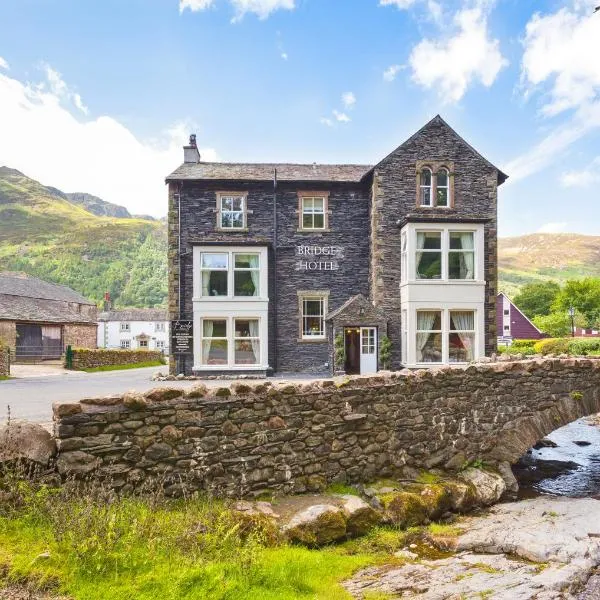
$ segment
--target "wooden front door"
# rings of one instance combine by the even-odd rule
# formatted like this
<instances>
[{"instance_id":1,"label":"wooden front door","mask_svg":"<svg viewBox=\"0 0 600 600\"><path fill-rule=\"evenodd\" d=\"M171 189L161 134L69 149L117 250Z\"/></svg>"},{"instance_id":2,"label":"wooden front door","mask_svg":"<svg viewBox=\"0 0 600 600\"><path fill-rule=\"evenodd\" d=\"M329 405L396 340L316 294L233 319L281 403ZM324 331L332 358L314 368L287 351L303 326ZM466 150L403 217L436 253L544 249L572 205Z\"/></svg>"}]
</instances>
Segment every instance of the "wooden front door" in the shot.
<instances>
[{"instance_id":1,"label":"wooden front door","mask_svg":"<svg viewBox=\"0 0 600 600\"><path fill-rule=\"evenodd\" d=\"M345 371L349 374L360 374L360 355L361 351L360 342L360 328L345 328L344 332L345 334L345 350L346 354Z\"/></svg>"}]
</instances>

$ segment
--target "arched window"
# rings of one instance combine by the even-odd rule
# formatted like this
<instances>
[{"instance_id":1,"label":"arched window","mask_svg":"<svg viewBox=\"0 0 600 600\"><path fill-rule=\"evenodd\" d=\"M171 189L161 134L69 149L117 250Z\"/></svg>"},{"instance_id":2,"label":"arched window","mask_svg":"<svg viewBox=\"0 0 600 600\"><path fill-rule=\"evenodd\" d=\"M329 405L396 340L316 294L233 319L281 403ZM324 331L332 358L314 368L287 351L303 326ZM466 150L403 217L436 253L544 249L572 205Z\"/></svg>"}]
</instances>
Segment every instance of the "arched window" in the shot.
<instances>
[{"instance_id":1,"label":"arched window","mask_svg":"<svg viewBox=\"0 0 600 600\"><path fill-rule=\"evenodd\" d=\"M426 167L422 169L420 176L420 206L432 206L432 170Z\"/></svg>"},{"instance_id":2,"label":"arched window","mask_svg":"<svg viewBox=\"0 0 600 600\"><path fill-rule=\"evenodd\" d=\"M447 168L442 168L437 171L436 176L436 206L443 207L447 207L449 204L449 176Z\"/></svg>"}]
</instances>

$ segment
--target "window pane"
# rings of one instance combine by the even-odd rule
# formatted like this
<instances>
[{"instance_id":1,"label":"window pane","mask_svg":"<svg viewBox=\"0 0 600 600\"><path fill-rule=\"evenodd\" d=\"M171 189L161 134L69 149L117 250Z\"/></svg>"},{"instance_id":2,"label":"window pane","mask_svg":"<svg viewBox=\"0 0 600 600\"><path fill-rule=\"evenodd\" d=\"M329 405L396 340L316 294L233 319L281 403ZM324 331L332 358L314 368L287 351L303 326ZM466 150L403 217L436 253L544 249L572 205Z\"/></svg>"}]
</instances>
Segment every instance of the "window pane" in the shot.
<instances>
[{"instance_id":1,"label":"window pane","mask_svg":"<svg viewBox=\"0 0 600 600\"><path fill-rule=\"evenodd\" d=\"M259 268L259 254L235 254L235 268L244 268L242 269L252 268L254 269Z\"/></svg>"},{"instance_id":2,"label":"window pane","mask_svg":"<svg viewBox=\"0 0 600 600\"><path fill-rule=\"evenodd\" d=\"M448 273L449 279L474 279L474 252L449 252L448 257Z\"/></svg>"},{"instance_id":3,"label":"window pane","mask_svg":"<svg viewBox=\"0 0 600 600\"><path fill-rule=\"evenodd\" d=\"M312 226L316 229L320 229L324 228L324 214L315 214L313 215L313 219L314 225Z\"/></svg>"},{"instance_id":4,"label":"window pane","mask_svg":"<svg viewBox=\"0 0 600 600\"><path fill-rule=\"evenodd\" d=\"M473 333L449 333L449 362L453 363L460 362L470 362L474 358L473 348L474 350L475 334Z\"/></svg>"},{"instance_id":5,"label":"window pane","mask_svg":"<svg viewBox=\"0 0 600 600\"><path fill-rule=\"evenodd\" d=\"M234 271L234 296L243 296L241 297L255 296L259 296L259 278L260 274L258 270L254 270L250 271Z\"/></svg>"},{"instance_id":6,"label":"window pane","mask_svg":"<svg viewBox=\"0 0 600 600\"><path fill-rule=\"evenodd\" d=\"M249 320L243 319L235 319L235 338L244 337L258 337L258 320L256 319Z\"/></svg>"},{"instance_id":7,"label":"window pane","mask_svg":"<svg viewBox=\"0 0 600 600\"><path fill-rule=\"evenodd\" d=\"M431 204L431 188L427 187L425 188L421 188L421 205L426 206L430 206Z\"/></svg>"},{"instance_id":8,"label":"window pane","mask_svg":"<svg viewBox=\"0 0 600 600\"><path fill-rule=\"evenodd\" d=\"M321 298L316 300L304 300L304 315L322 315L322 302Z\"/></svg>"},{"instance_id":9,"label":"window pane","mask_svg":"<svg viewBox=\"0 0 600 600\"><path fill-rule=\"evenodd\" d=\"M416 351L416 360L420 363L442 363L442 333L424 333L418 332L416 335Z\"/></svg>"},{"instance_id":10,"label":"window pane","mask_svg":"<svg viewBox=\"0 0 600 600\"><path fill-rule=\"evenodd\" d=\"M227 271L202 271L202 296L227 296L227 283L228 275Z\"/></svg>"},{"instance_id":11,"label":"window pane","mask_svg":"<svg viewBox=\"0 0 600 600\"><path fill-rule=\"evenodd\" d=\"M417 232L417 249L441 249L441 232Z\"/></svg>"},{"instance_id":12,"label":"window pane","mask_svg":"<svg viewBox=\"0 0 600 600\"><path fill-rule=\"evenodd\" d=\"M430 331L441 330L441 311L417 311L417 331Z\"/></svg>"},{"instance_id":13,"label":"window pane","mask_svg":"<svg viewBox=\"0 0 600 600\"><path fill-rule=\"evenodd\" d=\"M313 204L313 198L306 197L302 199L303 212L312 212Z\"/></svg>"},{"instance_id":14,"label":"window pane","mask_svg":"<svg viewBox=\"0 0 600 600\"><path fill-rule=\"evenodd\" d=\"M321 317L315 317L311 316L309 317L305 317L304 319L303 336L322 336L324 332L323 329L323 321Z\"/></svg>"},{"instance_id":15,"label":"window pane","mask_svg":"<svg viewBox=\"0 0 600 600\"><path fill-rule=\"evenodd\" d=\"M233 212L235 213L230 213L231 219L231 223L230 227L234 228L239 229L244 227L244 217L242 212Z\"/></svg>"},{"instance_id":16,"label":"window pane","mask_svg":"<svg viewBox=\"0 0 600 600\"><path fill-rule=\"evenodd\" d=\"M230 197L222 197L221 200L221 210L229 211L232 210L233 204L233 199Z\"/></svg>"},{"instance_id":17,"label":"window pane","mask_svg":"<svg viewBox=\"0 0 600 600\"><path fill-rule=\"evenodd\" d=\"M451 311L450 316L450 329L454 331L473 331L475 328L475 319L473 311Z\"/></svg>"},{"instance_id":18,"label":"window pane","mask_svg":"<svg viewBox=\"0 0 600 600\"><path fill-rule=\"evenodd\" d=\"M424 169L421 173L421 185L426 186L430 186L431 184L431 176L432 178L431 171L428 169Z\"/></svg>"},{"instance_id":19,"label":"window pane","mask_svg":"<svg viewBox=\"0 0 600 600\"><path fill-rule=\"evenodd\" d=\"M228 269L228 254L214 254L202 253L202 268L221 269Z\"/></svg>"},{"instance_id":20,"label":"window pane","mask_svg":"<svg viewBox=\"0 0 600 600\"><path fill-rule=\"evenodd\" d=\"M226 320L208 320L204 319L203 322L203 338L213 338L226 337Z\"/></svg>"},{"instance_id":21,"label":"window pane","mask_svg":"<svg viewBox=\"0 0 600 600\"><path fill-rule=\"evenodd\" d=\"M303 214L302 227L308 229L312 229L313 227L313 215L311 214Z\"/></svg>"},{"instance_id":22,"label":"window pane","mask_svg":"<svg viewBox=\"0 0 600 600\"><path fill-rule=\"evenodd\" d=\"M235 211L243 211L243 198L241 197L233 197L231 200L232 209Z\"/></svg>"},{"instance_id":23,"label":"window pane","mask_svg":"<svg viewBox=\"0 0 600 600\"><path fill-rule=\"evenodd\" d=\"M323 212L324 208L324 199L322 198L313 198L313 211L316 212Z\"/></svg>"},{"instance_id":24,"label":"window pane","mask_svg":"<svg viewBox=\"0 0 600 600\"><path fill-rule=\"evenodd\" d=\"M416 266L418 279L441 279L442 261L442 256L441 252L417 252L416 256L417 262Z\"/></svg>"},{"instance_id":25,"label":"window pane","mask_svg":"<svg viewBox=\"0 0 600 600\"><path fill-rule=\"evenodd\" d=\"M474 250L474 239L473 232L450 232L450 250Z\"/></svg>"},{"instance_id":26,"label":"window pane","mask_svg":"<svg viewBox=\"0 0 600 600\"><path fill-rule=\"evenodd\" d=\"M446 171L444 170L440 170L436 175L436 182L438 187L446 187L448 184L448 175Z\"/></svg>"},{"instance_id":27,"label":"window pane","mask_svg":"<svg viewBox=\"0 0 600 600\"><path fill-rule=\"evenodd\" d=\"M226 365L228 362L227 350L228 346L227 340L219 340L203 339L202 344L202 363L208 365Z\"/></svg>"},{"instance_id":28,"label":"window pane","mask_svg":"<svg viewBox=\"0 0 600 600\"><path fill-rule=\"evenodd\" d=\"M437 206L439 206L443 207L448 206L448 189L446 188L440 188L438 187L436 191L436 202Z\"/></svg>"},{"instance_id":29,"label":"window pane","mask_svg":"<svg viewBox=\"0 0 600 600\"><path fill-rule=\"evenodd\" d=\"M235 364L242 365L258 364L259 360L259 355L260 341L257 339L251 339L247 340L235 340Z\"/></svg>"}]
</instances>

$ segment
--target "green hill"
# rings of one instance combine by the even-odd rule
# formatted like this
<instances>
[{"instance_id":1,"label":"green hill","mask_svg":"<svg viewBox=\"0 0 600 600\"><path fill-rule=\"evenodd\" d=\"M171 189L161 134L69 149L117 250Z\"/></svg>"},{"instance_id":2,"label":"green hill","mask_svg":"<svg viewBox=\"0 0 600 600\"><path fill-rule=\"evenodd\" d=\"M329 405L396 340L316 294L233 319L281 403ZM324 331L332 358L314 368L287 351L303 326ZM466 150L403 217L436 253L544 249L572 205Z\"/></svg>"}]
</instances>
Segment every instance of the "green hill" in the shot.
<instances>
[{"instance_id":1,"label":"green hill","mask_svg":"<svg viewBox=\"0 0 600 600\"><path fill-rule=\"evenodd\" d=\"M0 270L22 271L49 281L67 285L98 303L108 290L116 306L149 307L165 306L167 293L166 242L166 227L164 222L141 218L100 216L69 200L68 195L55 188L49 188L13 169L0 166ZM104 201L95 198L96 207Z\"/></svg>"},{"instance_id":2,"label":"green hill","mask_svg":"<svg viewBox=\"0 0 600 600\"><path fill-rule=\"evenodd\" d=\"M499 289L512 297L517 293L519 288L527 282L553 280L560 283L566 280L588 276L600 277L600 236L593 236L563 233L565 234L532 234L516 237L499 239Z\"/></svg>"}]
</instances>

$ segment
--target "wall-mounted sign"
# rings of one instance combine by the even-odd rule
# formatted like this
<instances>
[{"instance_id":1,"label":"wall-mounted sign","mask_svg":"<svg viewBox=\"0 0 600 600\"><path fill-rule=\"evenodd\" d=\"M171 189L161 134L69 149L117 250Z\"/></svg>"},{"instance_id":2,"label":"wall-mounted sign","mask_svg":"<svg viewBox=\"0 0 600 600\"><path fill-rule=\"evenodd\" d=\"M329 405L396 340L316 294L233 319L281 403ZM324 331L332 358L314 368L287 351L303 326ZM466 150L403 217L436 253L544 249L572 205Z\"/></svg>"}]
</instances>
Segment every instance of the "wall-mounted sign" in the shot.
<instances>
[{"instance_id":1,"label":"wall-mounted sign","mask_svg":"<svg viewBox=\"0 0 600 600\"><path fill-rule=\"evenodd\" d=\"M303 245L299 245L295 247L295 255L297 259L295 266L295 270L300 271L334 271L339 269L339 264L338 260L344 258L344 248L339 246L325 246Z\"/></svg>"},{"instance_id":2,"label":"wall-mounted sign","mask_svg":"<svg viewBox=\"0 0 600 600\"><path fill-rule=\"evenodd\" d=\"M171 322L171 350L173 354L193 354L193 320L176 320Z\"/></svg>"}]
</instances>

